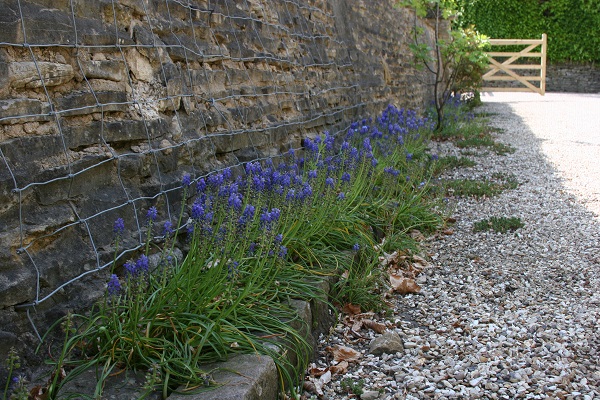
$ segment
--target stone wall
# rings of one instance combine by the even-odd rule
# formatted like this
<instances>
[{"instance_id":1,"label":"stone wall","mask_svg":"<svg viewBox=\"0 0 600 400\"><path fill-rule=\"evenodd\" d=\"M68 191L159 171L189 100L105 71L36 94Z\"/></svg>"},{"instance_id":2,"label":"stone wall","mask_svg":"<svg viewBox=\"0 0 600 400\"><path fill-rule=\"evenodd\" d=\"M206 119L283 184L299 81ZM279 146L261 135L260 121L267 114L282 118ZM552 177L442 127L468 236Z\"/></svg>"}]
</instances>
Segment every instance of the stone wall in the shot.
<instances>
[{"instance_id":1,"label":"stone wall","mask_svg":"<svg viewBox=\"0 0 600 400\"><path fill-rule=\"evenodd\" d=\"M600 93L600 66L589 63L584 64L570 63L548 63L546 71L546 92L581 93ZM515 81L495 81L493 82L486 82L485 86L492 87L499 87L522 88L526 87L522 83ZM518 71L518 74L522 76L539 76L540 70L531 70L523 69ZM533 80L532 84L539 88L539 82ZM507 75L503 73L498 73L499 76Z\"/></svg>"},{"instance_id":2,"label":"stone wall","mask_svg":"<svg viewBox=\"0 0 600 400\"><path fill-rule=\"evenodd\" d=\"M593 64L584 64L563 63L559 64L549 64L547 67L546 90L550 92L585 93L600 93L600 66Z\"/></svg>"},{"instance_id":3,"label":"stone wall","mask_svg":"<svg viewBox=\"0 0 600 400\"><path fill-rule=\"evenodd\" d=\"M379 112L388 104L420 109L429 97L429 76L412 68L408 45L414 17L408 11L393 9L394 0L96 0L0 0L0 245L0 361L11 346L32 350L49 325L68 310L87 306L103 292L114 254L112 225L117 218L124 218L127 229L117 255L119 264L134 256L144 241L145 211L155 205L159 213L158 225L168 219L174 220L180 207L181 177L188 173L195 179L225 167L239 168L246 161L276 156L291 148L300 150L302 138L325 131L343 132L350 122Z\"/></svg>"}]
</instances>

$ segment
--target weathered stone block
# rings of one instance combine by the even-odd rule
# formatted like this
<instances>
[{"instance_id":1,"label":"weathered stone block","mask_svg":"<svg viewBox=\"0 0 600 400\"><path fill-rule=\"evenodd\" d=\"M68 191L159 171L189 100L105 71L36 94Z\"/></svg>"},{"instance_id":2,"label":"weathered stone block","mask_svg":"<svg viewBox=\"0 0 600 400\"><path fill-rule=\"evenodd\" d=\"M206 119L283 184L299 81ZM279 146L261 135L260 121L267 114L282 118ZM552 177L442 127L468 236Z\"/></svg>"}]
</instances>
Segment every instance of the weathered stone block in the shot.
<instances>
[{"instance_id":1,"label":"weathered stone block","mask_svg":"<svg viewBox=\"0 0 600 400\"><path fill-rule=\"evenodd\" d=\"M42 206L29 200L20 205L20 210L23 233L26 235L34 235L47 233L60 228L68 224L76 221L76 216L67 201L59 202L45 206Z\"/></svg>"},{"instance_id":2,"label":"weathered stone block","mask_svg":"<svg viewBox=\"0 0 600 400\"><path fill-rule=\"evenodd\" d=\"M14 248L10 249L7 247L3 247L0 251L0 308L13 306L27 301L35 296L36 280L35 268L32 265L24 263L23 257L17 256ZM12 243L19 233L16 229L11 232L7 232L0 235L0 242L5 244Z\"/></svg>"},{"instance_id":3,"label":"weathered stone block","mask_svg":"<svg viewBox=\"0 0 600 400\"><path fill-rule=\"evenodd\" d=\"M9 91L10 87L9 74L8 65L9 67L8 57L4 48L0 48L0 97L5 97ZM1 27L1 21L0 24Z\"/></svg>"},{"instance_id":4,"label":"weathered stone block","mask_svg":"<svg viewBox=\"0 0 600 400\"><path fill-rule=\"evenodd\" d=\"M91 79L104 79L119 82L125 78L125 66L123 62L118 60L112 60L98 61L90 60L81 62L82 71L86 78Z\"/></svg>"},{"instance_id":5,"label":"weathered stone block","mask_svg":"<svg viewBox=\"0 0 600 400\"><path fill-rule=\"evenodd\" d=\"M55 117L48 114L51 110L49 103L34 99L12 99L0 100L0 124L9 124L22 123L34 121L48 121Z\"/></svg>"},{"instance_id":6,"label":"weathered stone block","mask_svg":"<svg viewBox=\"0 0 600 400\"><path fill-rule=\"evenodd\" d=\"M34 191L38 202L43 205L48 205L78 196L86 195L100 195L105 186L111 182L112 170L113 166L109 163L100 163L100 161L105 160L107 156L89 156L71 164L71 171L81 170L92 165L99 164L95 168L91 168L80 174L76 174L72 179L68 177L69 171L68 165L64 165L46 169L38 173L36 177L36 181L41 182L48 182L42 185L36 185Z\"/></svg>"},{"instance_id":7,"label":"weathered stone block","mask_svg":"<svg viewBox=\"0 0 600 400\"><path fill-rule=\"evenodd\" d=\"M276 400L278 396L278 373L274 362L269 356L247 355L239 355L225 362L209 364L204 367L206 371L215 371L211 375L214 380L223 386L197 394L186 394L182 395L176 394L169 396L169 400Z\"/></svg>"},{"instance_id":8,"label":"weathered stone block","mask_svg":"<svg viewBox=\"0 0 600 400\"><path fill-rule=\"evenodd\" d=\"M195 61L201 59L201 56L197 54L197 51L190 51L186 49L192 49L196 50L196 46L193 37L184 35L176 35L170 32L168 34L160 35L160 39L168 46L165 49L173 62L186 62Z\"/></svg>"},{"instance_id":9,"label":"weathered stone block","mask_svg":"<svg viewBox=\"0 0 600 400\"><path fill-rule=\"evenodd\" d=\"M164 140L159 146L160 150L155 152L156 161L160 169L161 173L166 173L176 171L179 163L181 147L176 146L167 140Z\"/></svg>"},{"instance_id":10,"label":"weathered stone block","mask_svg":"<svg viewBox=\"0 0 600 400\"><path fill-rule=\"evenodd\" d=\"M217 135L212 138L212 141L216 149L216 153L227 153L235 151L240 149L249 147L250 145L249 139L247 135L242 133L232 134L234 133L226 133Z\"/></svg>"},{"instance_id":11,"label":"weathered stone block","mask_svg":"<svg viewBox=\"0 0 600 400\"><path fill-rule=\"evenodd\" d=\"M22 31L20 23L20 19L19 6L17 0L4 0L0 2L0 8L2 11L0 14L0 42L11 43L22 43Z\"/></svg>"},{"instance_id":12,"label":"weathered stone block","mask_svg":"<svg viewBox=\"0 0 600 400\"><path fill-rule=\"evenodd\" d=\"M402 340L398 334L394 331L387 331L382 334L374 338L371 342L369 346L369 353L374 355L391 354L395 354L398 352L404 352L404 344Z\"/></svg>"},{"instance_id":13,"label":"weathered stone block","mask_svg":"<svg viewBox=\"0 0 600 400\"><path fill-rule=\"evenodd\" d=\"M250 148L245 148L234 152L235 155L239 161L239 162L243 163L252 161L262 157L263 156L261 152L257 149L252 147L248 147Z\"/></svg>"},{"instance_id":14,"label":"weathered stone block","mask_svg":"<svg viewBox=\"0 0 600 400\"><path fill-rule=\"evenodd\" d=\"M118 165L120 174L122 178L127 179L132 179L138 177L142 175L143 165L142 155L138 154L129 154L119 157Z\"/></svg>"},{"instance_id":15,"label":"weathered stone block","mask_svg":"<svg viewBox=\"0 0 600 400\"><path fill-rule=\"evenodd\" d=\"M94 93L89 92L72 94L57 100L57 108L62 116L72 116L89 114L103 111L104 112L118 111L123 112L128 111L130 106L129 101L125 92L98 92Z\"/></svg>"},{"instance_id":16,"label":"weathered stone block","mask_svg":"<svg viewBox=\"0 0 600 400\"><path fill-rule=\"evenodd\" d=\"M168 123L163 119L157 119L144 121L140 120L125 120L110 122L95 121L87 125L77 126L63 126L65 142L68 148L75 149L82 147L87 147L106 142L112 145L119 145L123 143L145 140L153 140L166 134L168 130Z\"/></svg>"},{"instance_id":17,"label":"weathered stone block","mask_svg":"<svg viewBox=\"0 0 600 400\"><path fill-rule=\"evenodd\" d=\"M125 58L127 62L129 70L134 76L138 80L149 82L155 80L154 69L147 57L141 54L136 49L132 48L125 52Z\"/></svg>"},{"instance_id":18,"label":"weathered stone block","mask_svg":"<svg viewBox=\"0 0 600 400\"><path fill-rule=\"evenodd\" d=\"M69 197L86 196L93 197L89 194L102 198L113 198L116 202L119 197L114 197L109 188L115 174L113 162L105 163L101 163L108 158L103 155L89 155L71 164L71 169L74 173L72 185L69 191Z\"/></svg>"},{"instance_id":19,"label":"weathered stone block","mask_svg":"<svg viewBox=\"0 0 600 400\"><path fill-rule=\"evenodd\" d=\"M158 400L162 399L162 394L160 390L152 391L148 391L143 388L146 381L144 371L127 371L122 374L117 374L109 376L105 383L102 393L102 398L106 399L135 400L143 398L150 400ZM64 397L76 396L81 398L83 396L89 397L95 395L96 383L100 374L102 374L101 368L95 369L92 368L83 372L65 385L60 389L59 396Z\"/></svg>"},{"instance_id":20,"label":"weathered stone block","mask_svg":"<svg viewBox=\"0 0 600 400\"><path fill-rule=\"evenodd\" d=\"M13 177L9 171L5 163L1 163L5 165L0 165L0 220L5 212L18 200L18 194L13 192L15 184L13 180Z\"/></svg>"},{"instance_id":21,"label":"weathered stone block","mask_svg":"<svg viewBox=\"0 0 600 400\"><path fill-rule=\"evenodd\" d=\"M65 152L60 135L53 135L51 136L37 136L12 139L0 144L3 154L10 162L13 173L22 176L29 176L27 183L35 181L41 171L48 169L56 165L49 162L45 162L45 160L55 158Z\"/></svg>"},{"instance_id":22,"label":"weathered stone block","mask_svg":"<svg viewBox=\"0 0 600 400\"><path fill-rule=\"evenodd\" d=\"M13 62L8 64L8 77L10 84L13 88L32 88L57 86L70 81L74 76L74 71L72 66L67 64L38 61L36 62Z\"/></svg>"}]
</instances>

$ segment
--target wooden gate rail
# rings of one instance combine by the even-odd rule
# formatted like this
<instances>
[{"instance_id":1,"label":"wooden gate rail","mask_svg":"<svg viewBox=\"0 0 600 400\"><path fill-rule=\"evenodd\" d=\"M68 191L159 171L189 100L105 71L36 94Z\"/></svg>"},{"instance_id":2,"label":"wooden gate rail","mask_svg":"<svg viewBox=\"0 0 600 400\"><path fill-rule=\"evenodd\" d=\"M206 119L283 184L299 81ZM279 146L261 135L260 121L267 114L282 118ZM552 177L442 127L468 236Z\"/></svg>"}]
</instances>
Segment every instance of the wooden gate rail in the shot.
<instances>
[{"instance_id":1,"label":"wooden gate rail","mask_svg":"<svg viewBox=\"0 0 600 400\"><path fill-rule=\"evenodd\" d=\"M515 52L487 52L490 63L490 69L484 74L482 78L484 82L497 81L514 81L522 83L525 87L483 87L480 91L497 92L527 92L531 91L544 95L545 91L547 40L547 36L544 32L541 39L537 40L523 39L490 39L489 41L492 46L522 45L529 45L521 51ZM524 57L531 58L540 58L539 63L535 64L512 64L517 60ZM515 70L540 70L538 76L527 76L519 75ZM541 45L541 51L532 51ZM499 61L495 58L507 58L503 61ZM532 82L539 82L539 86L534 85ZM501 72L505 74L498 74Z\"/></svg>"}]
</instances>

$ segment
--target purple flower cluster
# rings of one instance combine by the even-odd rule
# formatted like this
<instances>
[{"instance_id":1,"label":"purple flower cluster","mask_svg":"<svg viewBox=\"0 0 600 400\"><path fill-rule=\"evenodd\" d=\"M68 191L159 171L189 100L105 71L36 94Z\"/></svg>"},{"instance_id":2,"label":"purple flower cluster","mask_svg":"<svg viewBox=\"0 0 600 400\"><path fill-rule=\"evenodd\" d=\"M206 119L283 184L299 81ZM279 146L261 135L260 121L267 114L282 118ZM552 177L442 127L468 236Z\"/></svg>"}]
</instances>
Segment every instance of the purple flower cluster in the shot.
<instances>
[{"instance_id":1,"label":"purple flower cluster","mask_svg":"<svg viewBox=\"0 0 600 400\"><path fill-rule=\"evenodd\" d=\"M182 179L182 185L185 187L189 187L191 184L191 176L189 174L185 174Z\"/></svg>"},{"instance_id":2,"label":"purple flower cluster","mask_svg":"<svg viewBox=\"0 0 600 400\"><path fill-rule=\"evenodd\" d=\"M164 223L163 228L163 235L166 237L171 235L174 233L174 229L173 225L171 221L168 220Z\"/></svg>"},{"instance_id":3,"label":"purple flower cluster","mask_svg":"<svg viewBox=\"0 0 600 400\"><path fill-rule=\"evenodd\" d=\"M153 206L149 208L146 215L147 219L149 222L153 222L156 221L158 214L158 212L155 206Z\"/></svg>"},{"instance_id":4,"label":"purple flower cluster","mask_svg":"<svg viewBox=\"0 0 600 400\"><path fill-rule=\"evenodd\" d=\"M399 175L400 173L400 171L392 167L386 167L385 169L384 167L384 172L391 175L395 177Z\"/></svg>"},{"instance_id":5,"label":"purple flower cluster","mask_svg":"<svg viewBox=\"0 0 600 400\"><path fill-rule=\"evenodd\" d=\"M136 278L136 277L148 274L149 270L149 258L145 255L141 255L139 259L135 262L131 261L126 262L124 266L126 272L127 278Z\"/></svg>"},{"instance_id":6,"label":"purple flower cluster","mask_svg":"<svg viewBox=\"0 0 600 400\"><path fill-rule=\"evenodd\" d=\"M267 210L263 211L260 215L260 219L261 227L269 231L270 231L273 226L279 219L281 214L281 210L277 208L272 208L271 210Z\"/></svg>"},{"instance_id":7,"label":"purple flower cluster","mask_svg":"<svg viewBox=\"0 0 600 400\"><path fill-rule=\"evenodd\" d=\"M244 208L244 210L242 214L238 220L238 226L239 224L242 228L243 227L249 223L253 218L255 214L255 208L253 205L249 204Z\"/></svg>"},{"instance_id":8,"label":"purple flower cluster","mask_svg":"<svg viewBox=\"0 0 600 400\"><path fill-rule=\"evenodd\" d=\"M282 209L301 212L319 207L348 203L347 197L352 199L352 184L367 178L377 180L373 185L378 188L386 187L380 174L379 163L385 164L386 157L394 151L404 151L408 162L414 156L404 144L415 138L418 130L430 126L430 121L418 117L415 111L399 109L389 105L377 120L366 119L352 123L345 136L336 142L336 137L328 132L303 141L304 158L298 158L292 149L276 163L272 160L245 163L245 175L234 178L232 170L228 168L193 180L188 173L182 177L182 186L187 190L195 182L195 192L186 229L190 235L199 240L197 245L225 252L222 259L240 259L239 255L257 255L269 253L284 259L288 253L281 234L276 234L281 223ZM136 262L130 261L124 265L127 278L141 276L148 273L148 258L142 255ZM387 176L397 177L403 174L403 161L397 165L383 167L383 179ZM245 244L242 253L230 254L224 241L233 238ZM116 293L120 290L119 279L113 275L107 285L108 294ZM171 221L165 221L162 232L165 237L173 236L179 227L175 227ZM147 211L146 218L150 226L158 219L158 209L154 206ZM116 236L123 235L125 227L123 219L119 218L112 227ZM234 275L239 265L233 262L227 265L230 276ZM262 235L261 240L250 235ZM360 249L357 243L353 250Z\"/></svg>"},{"instance_id":9,"label":"purple flower cluster","mask_svg":"<svg viewBox=\"0 0 600 400\"><path fill-rule=\"evenodd\" d=\"M122 236L125 230L125 226L124 221L122 218L117 218L117 220L115 220L113 227L113 231L115 235L119 237Z\"/></svg>"},{"instance_id":10,"label":"purple flower cluster","mask_svg":"<svg viewBox=\"0 0 600 400\"><path fill-rule=\"evenodd\" d=\"M115 296L119 294L121 292L122 288L119 280L116 274L112 274L107 284L107 292L109 296Z\"/></svg>"}]
</instances>

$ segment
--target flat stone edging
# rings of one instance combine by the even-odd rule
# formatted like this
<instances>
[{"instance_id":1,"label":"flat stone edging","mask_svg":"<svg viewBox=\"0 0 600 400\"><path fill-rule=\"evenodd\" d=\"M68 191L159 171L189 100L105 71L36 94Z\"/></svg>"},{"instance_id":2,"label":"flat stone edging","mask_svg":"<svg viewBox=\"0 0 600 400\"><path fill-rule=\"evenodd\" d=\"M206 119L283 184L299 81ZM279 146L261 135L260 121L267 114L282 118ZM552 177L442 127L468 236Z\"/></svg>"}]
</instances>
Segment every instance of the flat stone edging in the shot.
<instances>
[{"instance_id":1,"label":"flat stone edging","mask_svg":"<svg viewBox=\"0 0 600 400\"><path fill-rule=\"evenodd\" d=\"M184 394L174 394L168 397L169 400L277 400L280 390L280 384L279 373L272 358L265 355L244 354L235 356L227 361L209 364L205 366L206 371L215 370L211 377L219 386L212 390L190 395ZM292 322L292 327L299 331L315 352L319 334L328 330L333 322L333 317L329 312L329 305L322 299L317 298L309 302L298 300L291 300L290 305L297 310L301 321ZM319 285L324 295L329 296L331 286L328 280L322 280L314 284ZM293 362L296 363L296 355L288 353L287 357Z\"/></svg>"},{"instance_id":2,"label":"flat stone edging","mask_svg":"<svg viewBox=\"0 0 600 400\"><path fill-rule=\"evenodd\" d=\"M208 371L215 370L211 375L212 379L223 386L197 394L173 394L167 398L171 400L277 400L279 391L278 371L272 357L261 355L244 354L233 357L228 361L211 364L206 366Z\"/></svg>"}]
</instances>

